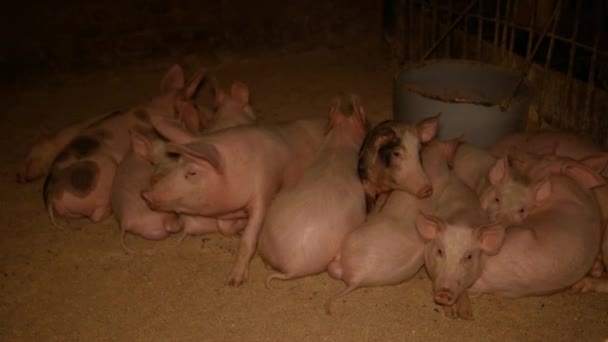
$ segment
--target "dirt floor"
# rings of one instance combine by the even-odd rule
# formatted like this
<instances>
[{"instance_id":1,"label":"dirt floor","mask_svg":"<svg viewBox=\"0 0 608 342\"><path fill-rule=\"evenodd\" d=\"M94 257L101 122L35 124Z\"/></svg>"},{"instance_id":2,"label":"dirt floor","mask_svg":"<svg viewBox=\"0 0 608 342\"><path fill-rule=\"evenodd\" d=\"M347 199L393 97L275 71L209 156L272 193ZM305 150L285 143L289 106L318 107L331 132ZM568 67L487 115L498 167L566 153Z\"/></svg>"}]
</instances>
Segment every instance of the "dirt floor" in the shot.
<instances>
[{"instance_id":1,"label":"dirt floor","mask_svg":"<svg viewBox=\"0 0 608 342\"><path fill-rule=\"evenodd\" d=\"M1 145L4 150L0 172L1 223L0 229L0 341L391 341L439 340L494 341L514 340L519 341L605 341L608 337L608 295L560 293L546 297L511 300L488 296L473 299L475 321L449 320L431 300L430 283L423 269L414 279L398 286L362 289L335 303L333 316L326 315L323 308L325 300L345 286L325 274L277 284L277 289L268 290L263 282L269 272L257 256L252 260L248 283L238 288L225 285L224 280L234 258L238 239L216 236L188 238L176 249L177 236L161 242L151 242L132 236L127 239L128 246L140 252L134 255L125 253L120 246L118 226L112 218L96 225L83 221L72 222L62 230L49 224L41 199L42 180L21 186L15 182L15 168L44 126L52 130L93 115L139 102L157 92L160 75L175 61L210 67L225 87L238 78L251 86L253 104L262 121L272 121L317 115L327 115L331 99L338 93L359 93L373 123L391 116L392 76L396 69L376 45L346 48L306 49L302 47L269 53L230 54L226 53L192 55L182 59L157 61L134 67L72 75L52 75L5 89L0 96L3 104Z\"/></svg>"}]
</instances>

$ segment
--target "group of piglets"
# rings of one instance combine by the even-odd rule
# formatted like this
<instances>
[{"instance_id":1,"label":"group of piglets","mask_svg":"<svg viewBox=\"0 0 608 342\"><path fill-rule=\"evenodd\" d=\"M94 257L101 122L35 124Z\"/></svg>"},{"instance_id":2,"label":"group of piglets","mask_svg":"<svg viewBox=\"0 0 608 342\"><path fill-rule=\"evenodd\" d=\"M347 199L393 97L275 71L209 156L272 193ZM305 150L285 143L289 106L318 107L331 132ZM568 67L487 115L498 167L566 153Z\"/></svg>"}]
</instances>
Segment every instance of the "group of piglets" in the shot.
<instances>
[{"instance_id":1,"label":"group of piglets","mask_svg":"<svg viewBox=\"0 0 608 342\"><path fill-rule=\"evenodd\" d=\"M371 128L359 97L335 98L327 115L273 124L257 124L247 85L235 81L227 93L202 68L186 82L182 68L176 64L162 77L159 96L125 111L117 111L66 127L32 147L16 177L21 183L45 176L43 199L53 225L60 218L88 217L95 223L113 214L121 227L121 242L124 248L126 232L151 240L160 240L177 233L185 236L206 234L241 235L237 255L227 278L228 284L241 285L248 277L249 262L256 253L274 270L265 280L268 288L274 280L289 280L326 272L333 278L345 282L346 288L325 302L328 314L334 301L361 287L399 284L413 277L424 264L433 284L433 300L444 307L448 317L473 318L469 295L488 293L511 298L554 293L568 288L608 292L608 280L603 278L608 260L608 234L604 234L608 210L608 186L602 173L607 171L608 154L589 142L575 136L553 132L521 133L508 137L487 151L467 143L460 137L445 141L436 140L440 116L430 117L414 124L390 119ZM210 82L214 101L207 109L193 101L201 83Z\"/></svg>"}]
</instances>

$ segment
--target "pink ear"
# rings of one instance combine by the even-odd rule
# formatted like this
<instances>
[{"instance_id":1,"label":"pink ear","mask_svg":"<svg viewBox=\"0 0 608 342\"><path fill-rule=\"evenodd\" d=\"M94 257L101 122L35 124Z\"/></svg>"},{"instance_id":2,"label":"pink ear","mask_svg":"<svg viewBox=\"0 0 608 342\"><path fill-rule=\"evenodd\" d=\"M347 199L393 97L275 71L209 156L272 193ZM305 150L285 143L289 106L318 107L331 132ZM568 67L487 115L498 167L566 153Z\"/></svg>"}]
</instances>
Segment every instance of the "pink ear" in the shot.
<instances>
[{"instance_id":1,"label":"pink ear","mask_svg":"<svg viewBox=\"0 0 608 342\"><path fill-rule=\"evenodd\" d=\"M244 106L248 106L250 101L249 96L249 90L247 85L241 82L236 81L232 84L231 89L231 97L235 100L237 101Z\"/></svg>"},{"instance_id":2,"label":"pink ear","mask_svg":"<svg viewBox=\"0 0 608 342\"><path fill-rule=\"evenodd\" d=\"M438 130L440 113L435 116L424 119L416 124L417 129L420 141L423 142L427 142L433 139L436 135Z\"/></svg>"},{"instance_id":3,"label":"pink ear","mask_svg":"<svg viewBox=\"0 0 608 342\"><path fill-rule=\"evenodd\" d=\"M596 187L601 186L606 184L606 180L596 172L589 167L579 162L575 161L567 161L562 168L562 174L564 174L575 180L579 185L585 188L590 189Z\"/></svg>"},{"instance_id":4,"label":"pink ear","mask_svg":"<svg viewBox=\"0 0 608 342\"><path fill-rule=\"evenodd\" d=\"M217 149L214 145L202 142L194 142L186 145L171 143L167 145L167 151L172 152L177 152L190 159L196 162L201 162L210 164L218 173L222 174L224 171L223 158Z\"/></svg>"},{"instance_id":5,"label":"pink ear","mask_svg":"<svg viewBox=\"0 0 608 342\"><path fill-rule=\"evenodd\" d=\"M536 202L545 200L549 198L552 192L552 186L551 181L549 177L546 177L541 180L532 186L532 189L534 196Z\"/></svg>"},{"instance_id":6,"label":"pink ear","mask_svg":"<svg viewBox=\"0 0 608 342\"><path fill-rule=\"evenodd\" d=\"M180 120L184 125L187 130L192 133L196 133L200 132L201 128L201 121L199 113L194 104L189 101L177 100L176 104L176 108L179 114Z\"/></svg>"},{"instance_id":7,"label":"pink ear","mask_svg":"<svg viewBox=\"0 0 608 342\"><path fill-rule=\"evenodd\" d=\"M449 140L444 143L444 155L447 162L450 167L453 166L454 158L459 146L463 143L463 135L459 136L459 137Z\"/></svg>"},{"instance_id":8,"label":"pink ear","mask_svg":"<svg viewBox=\"0 0 608 342\"><path fill-rule=\"evenodd\" d=\"M340 108L341 106L341 98L337 97L332 101L332 105L330 109L329 118L328 123L326 129L326 133L330 131L341 119L343 115Z\"/></svg>"},{"instance_id":9,"label":"pink ear","mask_svg":"<svg viewBox=\"0 0 608 342\"><path fill-rule=\"evenodd\" d=\"M215 107L218 108L224 103L225 98L225 94L223 90L221 89L217 80L214 76L211 79L211 83L212 87L215 97Z\"/></svg>"},{"instance_id":10,"label":"pink ear","mask_svg":"<svg viewBox=\"0 0 608 342\"><path fill-rule=\"evenodd\" d=\"M496 255L499 251L502 244L504 240L505 234L505 228L501 222L496 222L477 228L478 230L480 245L481 250L485 253L489 255Z\"/></svg>"},{"instance_id":11,"label":"pink ear","mask_svg":"<svg viewBox=\"0 0 608 342\"><path fill-rule=\"evenodd\" d=\"M361 128L364 133L368 132L371 126L367 119L365 114L365 110L362 104L359 96L352 94L351 97L351 101L353 108L353 112L352 114L354 118L356 118Z\"/></svg>"},{"instance_id":12,"label":"pink ear","mask_svg":"<svg viewBox=\"0 0 608 342\"><path fill-rule=\"evenodd\" d=\"M174 90L178 90L183 88L185 83L183 70L180 65L176 64L170 68L164 76L161 81L160 87L161 93L165 93Z\"/></svg>"},{"instance_id":13,"label":"pink ear","mask_svg":"<svg viewBox=\"0 0 608 342\"><path fill-rule=\"evenodd\" d=\"M431 215L427 215L420 211L416 218L415 224L418 231L422 238L426 240L434 240L442 228L443 224L441 220L436 217Z\"/></svg>"},{"instance_id":14,"label":"pink ear","mask_svg":"<svg viewBox=\"0 0 608 342\"><path fill-rule=\"evenodd\" d=\"M131 141L131 145L133 150L136 155L146 160L150 161L150 144L146 137L140 133L134 130L129 130Z\"/></svg>"},{"instance_id":15,"label":"pink ear","mask_svg":"<svg viewBox=\"0 0 608 342\"><path fill-rule=\"evenodd\" d=\"M196 135L179 126L178 122L171 120L171 122L168 118L156 115L151 115L150 118L153 126L162 136L166 138L172 142L180 144L184 144L192 142L196 137Z\"/></svg>"},{"instance_id":16,"label":"pink ear","mask_svg":"<svg viewBox=\"0 0 608 342\"><path fill-rule=\"evenodd\" d=\"M205 77L207 73L207 70L201 68L194 74L186 89L185 94L185 99L187 100L192 99L198 88L200 84Z\"/></svg>"},{"instance_id":17,"label":"pink ear","mask_svg":"<svg viewBox=\"0 0 608 342\"><path fill-rule=\"evenodd\" d=\"M494 185L506 181L510 176L509 172L508 157L506 156L497 160L495 164L490 171L488 178L489 178L491 184Z\"/></svg>"},{"instance_id":18,"label":"pink ear","mask_svg":"<svg viewBox=\"0 0 608 342\"><path fill-rule=\"evenodd\" d=\"M586 158L580 160L580 162L586 165L592 169L596 172L601 174L605 177L607 173L608 174L607 170L608 162L608 153L598 153L593 155L585 157Z\"/></svg>"}]
</instances>

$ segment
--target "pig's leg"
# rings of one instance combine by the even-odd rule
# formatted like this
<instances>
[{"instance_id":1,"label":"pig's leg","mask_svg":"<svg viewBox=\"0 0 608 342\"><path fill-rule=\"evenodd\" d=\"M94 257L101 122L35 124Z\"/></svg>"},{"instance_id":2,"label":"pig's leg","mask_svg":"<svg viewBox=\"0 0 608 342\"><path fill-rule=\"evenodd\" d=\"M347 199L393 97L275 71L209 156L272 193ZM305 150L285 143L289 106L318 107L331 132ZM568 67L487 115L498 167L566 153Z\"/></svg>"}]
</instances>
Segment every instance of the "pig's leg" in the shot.
<instances>
[{"instance_id":1,"label":"pig's leg","mask_svg":"<svg viewBox=\"0 0 608 342\"><path fill-rule=\"evenodd\" d=\"M128 253L129 254L135 254L135 251L126 246L125 239L126 234L126 230L123 225L121 228L121 245L124 251Z\"/></svg>"},{"instance_id":2,"label":"pig's leg","mask_svg":"<svg viewBox=\"0 0 608 342\"><path fill-rule=\"evenodd\" d=\"M325 306L325 311L327 315L331 315L331 304L335 301L347 295L358 288L359 288L359 284L353 283L348 285L345 289L335 295L326 301Z\"/></svg>"},{"instance_id":3,"label":"pig's leg","mask_svg":"<svg viewBox=\"0 0 608 342\"><path fill-rule=\"evenodd\" d=\"M237 254L236 259L227 280L228 284L231 285L237 286L241 284L247 279L249 263L255 252L257 241L265 215L267 206L269 201L264 199L271 196L262 196L259 198L254 200L247 211L249 215L249 220L241 237Z\"/></svg>"},{"instance_id":4,"label":"pig's leg","mask_svg":"<svg viewBox=\"0 0 608 342\"><path fill-rule=\"evenodd\" d=\"M579 292L584 293L592 291L602 293L608 293L608 279L604 278L600 279L597 278L585 277L574 285L573 284L572 291L575 292Z\"/></svg>"},{"instance_id":5,"label":"pig's leg","mask_svg":"<svg viewBox=\"0 0 608 342\"><path fill-rule=\"evenodd\" d=\"M448 306L444 306L444 312L445 316L453 319L460 318L469 320L473 319L472 307L470 301L470 299L467 292L463 292L454 305Z\"/></svg>"},{"instance_id":6,"label":"pig's leg","mask_svg":"<svg viewBox=\"0 0 608 342\"><path fill-rule=\"evenodd\" d=\"M603 274L605 270L605 268L603 260L601 253L600 255L598 255L595 261L593 266L590 271L589 274L591 277L600 278Z\"/></svg>"},{"instance_id":7,"label":"pig's leg","mask_svg":"<svg viewBox=\"0 0 608 342\"><path fill-rule=\"evenodd\" d=\"M231 236L236 234L245 228L247 224L247 219L232 219L228 220L222 219L217 219L217 226L219 233L225 236Z\"/></svg>"}]
</instances>

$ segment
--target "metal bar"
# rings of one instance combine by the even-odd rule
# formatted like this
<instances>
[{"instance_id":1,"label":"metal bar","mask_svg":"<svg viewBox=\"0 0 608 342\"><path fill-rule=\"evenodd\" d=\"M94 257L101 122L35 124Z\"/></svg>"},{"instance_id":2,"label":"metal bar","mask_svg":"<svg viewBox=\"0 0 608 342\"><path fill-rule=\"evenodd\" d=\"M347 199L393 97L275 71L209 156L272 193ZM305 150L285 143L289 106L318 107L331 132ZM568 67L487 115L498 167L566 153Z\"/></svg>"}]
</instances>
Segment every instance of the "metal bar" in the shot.
<instances>
[{"instance_id":1,"label":"metal bar","mask_svg":"<svg viewBox=\"0 0 608 342\"><path fill-rule=\"evenodd\" d=\"M454 12L453 4L453 0L448 0L448 7L449 7L447 23L448 27L451 27L452 21L452 16ZM445 53L445 57L450 59L451 55L450 54L451 40L448 34L445 39L445 45L444 43Z\"/></svg>"},{"instance_id":2,"label":"metal bar","mask_svg":"<svg viewBox=\"0 0 608 342\"><path fill-rule=\"evenodd\" d=\"M562 112L560 116L562 122L567 120L563 117L568 113L573 113L577 111L571 110L574 106L573 105L573 95L571 91L573 84L573 70L576 53L576 48L575 44L570 44L569 60L568 65L567 76L566 99L566 106L567 110ZM571 37L572 41L576 40L576 37L578 33L580 18L581 10L581 6L582 2L578 1L576 8L575 21L573 25L572 33ZM574 118L573 115L570 115L569 125L573 125Z\"/></svg>"},{"instance_id":3,"label":"metal bar","mask_svg":"<svg viewBox=\"0 0 608 342\"><path fill-rule=\"evenodd\" d=\"M466 59L468 54L467 52L468 48L469 34L469 30L468 25L469 15L464 16L464 30L462 54L462 58Z\"/></svg>"},{"instance_id":4,"label":"metal bar","mask_svg":"<svg viewBox=\"0 0 608 342\"><path fill-rule=\"evenodd\" d=\"M534 35L535 31L534 29L536 13L537 8L538 4L538 0L533 0L531 6L533 6L532 8L529 26L528 42L526 54L526 59L529 56L532 50L532 43L534 39Z\"/></svg>"},{"instance_id":5,"label":"metal bar","mask_svg":"<svg viewBox=\"0 0 608 342\"><path fill-rule=\"evenodd\" d=\"M438 4L435 2L438 0L434 0L434 4L432 16L432 25L431 42L433 42L437 40L438 16L437 11L438 13ZM422 60L426 59L423 55Z\"/></svg>"},{"instance_id":6,"label":"metal bar","mask_svg":"<svg viewBox=\"0 0 608 342\"><path fill-rule=\"evenodd\" d=\"M501 109L504 111L509 107L513 99L516 95L519 89L523 83L530 68L533 61L533 58L541 44L542 40L548 31L551 25L558 16L560 8L561 0L557 0L558 2L551 16L547 21L544 26L543 33L539 38L530 56L527 58L521 71L520 78L513 91L510 97L501 105Z\"/></svg>"},{"instance_id":7,"label":"metal bar","mask_svg":"<svg viewBox=\"0 0 608 342\"><path fill-rule=\"evenodd\" d=\"M547 52L547 56L545 62L544 69L548 70L552 58L553 46L554 48L555 39L551 37L550 36L549 47ZM552 35L555 35L555 33L560 16L561 12L561 5L562 1L561 0L557 0L557 1L555 6L557 13L554 20L553 19Z\"/></svg>"},{"instance_id":8,"label":"metal bar","mask_svg":"<svg viewBox=\"0 0 608 342\"><path fill-rule=\"evenodd\" d=\"M425 9L425 3L423 0L420 5L420 13L418 17L419 23L418 44L418 53L417 55L421 57L422 55L422 51L425 49L424 44L424 25L425 19L424 21Z\"/></svg>"},{"instance_id":9,"label":"metal bar","mask_svg":"<svg viewBox=\"0 0 608 342\"><path fill-rule=\"evenodd\" d=\"M477 60L481 60L482 56L482 50L483 32L484 20L482 17L482 5L483 1L479 1L478 10L478 18L477 45Z\"/></svg>"},{"instance_id":10,"label":"metal bar","mask_svg":"<svg viewBox=\"0 0 608 342\"><path fill-rule=\"evenodd\" d=\"M498 49L498 40L500 29L500 9L501 3L500 5L501 0L497 0L496 3L496 13L494 23L494 43L493 41L494 47L494 59L496 58Z\"/></svg>"},{"instance_id":11,"label":"metal bar","mask_svg":"<svg viewBox=\"0 0 608 342\"><path fill-rule=\"evenodd\" d=\"M413 20L413 6L414 0L410 0L409 2L408 11L409 11L408 16L408 21L409 30L408 35L409 33L408 45L410 61L414 61L414 47L412 43L414 39Z\"/></svg>"},{"instance_id":12,"label":"metal bar","mask_svg":"<svg viewBox=\"0 0 608 342\"><path fill-rule=\"evenodd\" d=\"M501 62L504 62L506 51L507 38L508 30L507 20L506 20L511 14L511 4L512 0L506 0L506 6L504 16L505 17L501 19L502 30L501 45Z\"/></svg>"},{"instance_id":13,"label":"metal bar","mask_svg":"<svg viewBox=\"0 0 608 342\"><path fill-rule=\"evenodd\" d=\"M450 26L439 39L435 41L433 45L424 55L422 59L424 61L451 32L463 18L474 6L475 4L478 0L471 0L471 1L467 7L464 11Z\"/></svg>"},{"instance_id":14,"label":"metal bar","mask_svg":"<svg viewBox=\"0 0 608 342\"><path fill-rule=\"evenodd\" d=\"M511 15L511 20L509 21L511 30L510 34L509 49L509 53L510 61L512 64L513 57L514 43L516 31L515 26L514 28L515 14L517 13L519 0L514 0Z\"/></svg>"},{"instance_id":15,"label":"metal bar","mask_svg":"<svg viewBox=\"0 0 608 342\"><path fill-rule=\"evenodd\" d=\"M595 73L595 67L597 60L597 53L599 45L599 34L596 34L594 41L594 48L592 56L591 56L586 95L583 114L583 118L589 118L589 122L593 128L594 137L600 132L599 128L600 124L598 115L600 114L596 111L591 118L589 114L590 112L591 102L595 88L595 81L594 77Z\"/></svg>"}]
</instances>

